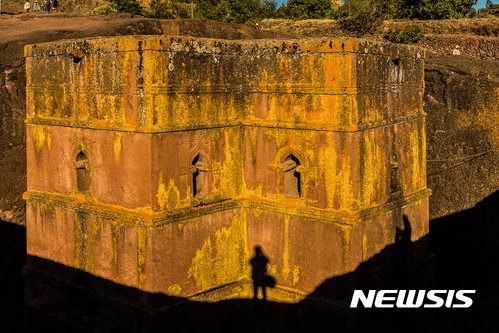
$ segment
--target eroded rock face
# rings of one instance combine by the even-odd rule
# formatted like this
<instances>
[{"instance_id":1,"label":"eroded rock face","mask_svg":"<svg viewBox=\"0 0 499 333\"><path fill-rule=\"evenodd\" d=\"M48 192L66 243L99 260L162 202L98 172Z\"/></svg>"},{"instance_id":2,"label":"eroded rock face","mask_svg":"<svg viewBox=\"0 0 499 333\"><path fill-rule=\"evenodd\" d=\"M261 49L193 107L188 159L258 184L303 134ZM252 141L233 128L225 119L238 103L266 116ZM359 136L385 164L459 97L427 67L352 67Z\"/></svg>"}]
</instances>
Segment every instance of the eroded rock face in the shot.
<instances>
[{"instance_id":1,"label":"eroded rock face","mask_svg":"<svg viewBox=\"0 0 499 333\"><path fill-rule=\"evenodd\" d=\"M497 191L499 184L499 168L498 151L489 151L499 146L499 64L491 61L470 60L464 57L444 56L429 54L425 63L425 85L424 108L427 113L427 165L428 187L432 189L432 195L430 199L430 218L434 219L471 208L486 197Z\"/></svg>"},{"instance_id":2,"label":"eroded rock face","mask_svg":"<svg viewBox=\"0 0 499 333\"><path fill-rule=\"evenodd\" d=\"M435 36L432 40L423 39L418 42L417 45L425 48L429 51L444 55L461 55L478 59L483 60L495 61L499 60L499 39L481 36L444 35Z\"/></svg>"},{"instance_id":3,"label":"eroded rock face","mask_svg":"<svg viewBox=\"0 0 499 333\"><path fill-rule=\"evenodd\" d=\"M9 58L6 51L12 50L8 45L4 45L3 49L0 45L0 117L1 121L0 144L0 219L17 224L24 224L25 206L22 199L22 194L26 189L26 173L25 128L24 124L25 112L25 75L24 60L20 52L19 57Z\"/></svg>"}]
</instances>

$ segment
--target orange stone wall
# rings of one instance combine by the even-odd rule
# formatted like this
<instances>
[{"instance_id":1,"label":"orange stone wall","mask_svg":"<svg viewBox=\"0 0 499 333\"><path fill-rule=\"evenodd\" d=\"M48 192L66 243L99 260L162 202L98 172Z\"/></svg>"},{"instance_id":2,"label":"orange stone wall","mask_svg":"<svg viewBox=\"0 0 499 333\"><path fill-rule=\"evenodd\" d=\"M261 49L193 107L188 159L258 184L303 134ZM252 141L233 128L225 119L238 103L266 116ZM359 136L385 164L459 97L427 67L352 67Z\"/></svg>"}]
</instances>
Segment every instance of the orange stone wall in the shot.
<instances>
[{"instance_id":1,"label":"orange stone wall","mask_svg":"<svg viewBox=\"0 0 499 333\"><path fill-rule=\"evenodd\" d=\"M352 272L361 264L394 243L397 229L403 229L402 214L408 218L414 242L428 234L428 203L424 119L422 108L424 50L409 46L389 45L352 39L283 41L229 41L174 37L140 36L68 41L27 46L27 152L28 158L27 225L29 254L74 267L115 282L147 291L182 297L205 297L209 300L252 296L252 288L243 282L251 278L250 259L259 245L269 259L268 271L278 282L268 296L279 301L295 302L312 292L327 279ZM286 195L284 160L292 153L299 160L300 198ZM77 187L77 157L81 152L89 159L85 171L90 175L90 189L84 192ZM429 254L426 244L411 257L409 264L418 266ZM202 182L202 196L194 196L193 174L198 169ZM230 292L204 292L230 284ZM192 166L198 153L203 166Z\"/></svg>"}]
</instances>

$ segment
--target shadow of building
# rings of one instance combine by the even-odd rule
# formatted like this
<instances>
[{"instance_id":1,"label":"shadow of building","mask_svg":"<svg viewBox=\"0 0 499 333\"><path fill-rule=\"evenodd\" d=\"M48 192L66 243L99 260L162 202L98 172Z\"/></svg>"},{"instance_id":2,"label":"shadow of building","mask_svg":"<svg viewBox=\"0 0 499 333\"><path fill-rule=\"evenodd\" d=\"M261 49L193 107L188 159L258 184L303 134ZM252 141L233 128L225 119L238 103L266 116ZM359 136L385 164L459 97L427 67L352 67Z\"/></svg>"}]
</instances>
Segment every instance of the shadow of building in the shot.
<instances>
[{"instance_id":1,"label":"shadow of building","mask_svg":"<svg viewBox=\"0 0 499 333\"><path fill-rule=\"evenodd\" d=\"M296 304L267 301L264 308L248 299L232 299L213 303L197 302L189 299L145 292L138 289L117 284L82 271L40 258L28 255L28 264L25 268L27 332L42 332L49 327L51 332L162 332L166 329L177 331L206 331L278 332L329 331L334 326L336 331L363 331L375 325L377 330L387 332L405 330L416 327L421 328L421 323L413 327L419 317L414 318L394 309L383 311L376 309L360 309L341 313L341 309L347 309L354 290L414 288L422 283L418 277L412 275L411 259L413 252L428 240L423 238L416 242L410 242L411 230L409 220L404 216L401 228L397 228L395 242L367 261L363 263L353 272L326 280L312 293L302 301ZM260 247L256 247L251 263L253 268L254 290L269 287L267 267L268 261ZM428 327L432 322L426 321L422 327Z\"/></svg>"}]
</instances>

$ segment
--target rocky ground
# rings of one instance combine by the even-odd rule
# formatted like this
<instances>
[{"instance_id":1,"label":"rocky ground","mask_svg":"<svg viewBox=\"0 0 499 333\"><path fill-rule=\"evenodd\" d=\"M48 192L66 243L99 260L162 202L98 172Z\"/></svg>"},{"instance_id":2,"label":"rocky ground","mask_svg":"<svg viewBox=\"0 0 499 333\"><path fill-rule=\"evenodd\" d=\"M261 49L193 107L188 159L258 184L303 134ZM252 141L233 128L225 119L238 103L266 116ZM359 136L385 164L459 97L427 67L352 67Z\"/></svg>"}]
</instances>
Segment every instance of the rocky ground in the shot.
<instances>
[{"instance_id":1,"label":"rocky ground","mask_svg":"<svg viewBox=\"0 0 499 333\"><path fill-rule=\"evenodd\" d=\"M460 55L483 60L499 60L499 19L495 17L483 18L452 20L418 21L398 20L386 21L375 32L367 34L361 37L372 40L387 41L388 29L403 29L409 25L419 25L424 33L424 37L415 44L435 53L443 55ZM343 36L358 38L358 33L341 29L337 21L331 20L313 20L295 21L268 19L260 23L263 28L297 37L304 36L338 37Z\"/></svg>"}]
</instances>

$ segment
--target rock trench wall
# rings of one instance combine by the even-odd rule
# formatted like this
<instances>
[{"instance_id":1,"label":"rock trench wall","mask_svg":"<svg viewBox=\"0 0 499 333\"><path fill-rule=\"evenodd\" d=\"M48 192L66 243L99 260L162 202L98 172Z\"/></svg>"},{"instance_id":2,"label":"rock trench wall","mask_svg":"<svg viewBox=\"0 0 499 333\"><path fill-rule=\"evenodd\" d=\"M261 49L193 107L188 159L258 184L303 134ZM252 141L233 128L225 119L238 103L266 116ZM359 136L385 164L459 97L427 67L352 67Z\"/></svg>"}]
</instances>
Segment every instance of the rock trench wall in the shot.
<instances>
[{"instance_id":1,"label":"rock trench wall","mask_svg":"<svg viewBox=\"0 0 499 333\"><path fill-rule=\"evenodd\" d=\"M499 119L498 115L499 93L499 66L496 62L472 60L457 56L442 56L429 54L425 66L425 85L424 108L427 113L427 182L433 193L430 199L430 217L434 219L471 208L499 189L499 150L493 150L499 146Z\"/></svg>"},{"instance_id":2,"label":"rock trench wall","mask_svg":"<svg viewBox=\"0 0 499 333\"><path fill-rule=\"evenodd\" d=\"M499 60L499 39L494 37L472 36L443 35L434 37L431 40L423 39L416 45L426 48L428 51L443 55L458 55L470 57L482 60L486 60L495 61Z\"/></svg>"}]
</instances>

